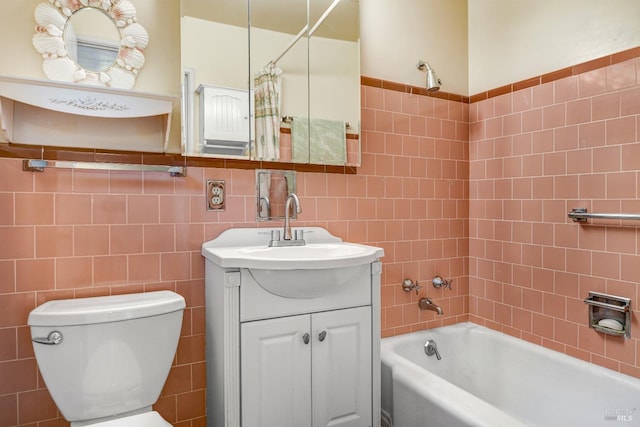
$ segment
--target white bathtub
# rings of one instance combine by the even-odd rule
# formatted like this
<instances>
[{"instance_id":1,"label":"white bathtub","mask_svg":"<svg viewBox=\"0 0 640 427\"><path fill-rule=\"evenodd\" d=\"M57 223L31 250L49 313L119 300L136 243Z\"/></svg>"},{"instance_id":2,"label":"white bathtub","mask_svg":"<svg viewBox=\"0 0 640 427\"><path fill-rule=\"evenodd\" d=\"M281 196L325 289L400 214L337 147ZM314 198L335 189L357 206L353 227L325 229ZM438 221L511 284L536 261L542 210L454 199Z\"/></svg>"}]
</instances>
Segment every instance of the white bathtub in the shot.
<instances>
[{"instance_id":1,"label":"white bathtub","mask_svg":"<svg viewBox=\"0 0 640 427\"><path fill-rule=\"evenodd\" d=\"M385 419L391 419L394 427L441 427L474 426L499 427L536 426L543 427L640 426L640 380L583 361L471 323L462 323L454 325L383 339L381 344L383 425ZM427 356L424 351L424 345L428 338L435 341L442 359Z\"/></svg>"}]
</instances>

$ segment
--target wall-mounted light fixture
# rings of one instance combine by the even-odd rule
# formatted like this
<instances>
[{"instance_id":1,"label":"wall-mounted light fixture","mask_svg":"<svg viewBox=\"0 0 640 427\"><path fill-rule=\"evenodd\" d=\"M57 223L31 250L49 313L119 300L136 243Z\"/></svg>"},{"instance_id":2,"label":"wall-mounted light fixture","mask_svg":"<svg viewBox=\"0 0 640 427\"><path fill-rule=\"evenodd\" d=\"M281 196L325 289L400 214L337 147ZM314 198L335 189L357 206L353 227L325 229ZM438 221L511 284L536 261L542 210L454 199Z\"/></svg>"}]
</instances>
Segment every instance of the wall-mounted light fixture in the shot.
<instances>
[{"instance_id":1,"label":"wall-mounted light fixture","mask_svg":"<svg viewBox=\"0 0 640 427\"><path fill-rule=\"evenodd\" d=\"M442 83L431 66L425 61L419 60L416 67L420 70L426 70L427 75L426 76L426 88L428 92L435 92L439 90Z\"/></svg>"}]
</instances>

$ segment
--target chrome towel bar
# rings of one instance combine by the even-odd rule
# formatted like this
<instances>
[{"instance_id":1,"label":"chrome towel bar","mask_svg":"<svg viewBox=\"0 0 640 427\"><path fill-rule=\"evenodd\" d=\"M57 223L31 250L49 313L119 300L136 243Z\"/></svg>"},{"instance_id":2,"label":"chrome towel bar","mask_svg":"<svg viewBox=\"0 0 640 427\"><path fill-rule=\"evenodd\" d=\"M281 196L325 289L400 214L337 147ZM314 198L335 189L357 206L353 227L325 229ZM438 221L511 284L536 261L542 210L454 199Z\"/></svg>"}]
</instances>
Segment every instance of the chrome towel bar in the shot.
<instances>
[{"instance_id":1,"label":"chrome towel bar","mask_svg":"<svg viewBox=\"0 0 640 427\"><path fill-rule=\"evenodd\" d=\"M588 213L587 208L575 208L570 212L568 213L568 217L572 219L575 222L581 222L585 223L589 219L606 219L617 220L615 219L624 220L640 220L640 214L614 213Z\"/></svg>"},{"instance_id":2,"label":"chrome towel bar","mask_svg":"<svg viewBox=\"0 0 640 427\"><path fill-rule=\"evenodd\" d=\"M287 123L292 123L293 119L293 116L282 116L281 119L282 122ZM349 122L345 122L345 127L347 128L351 128L351 123Z\"/></svg>"},{"instance_id":3,"label":"chrome towel bar","mask_svg":"<svg viewBox=\"0 0 640 427\"><path fill-rule=\"evenodd\" d=\"M186 176L186 167L180 166L152 165L130 164L95 162L58 161L47 160L23 160L23 171L43 172L45 168L57 168L76 169L99 170L122 171L164 172L166 172L175 177L182 177Z\"/></svg>"}]
</instances>

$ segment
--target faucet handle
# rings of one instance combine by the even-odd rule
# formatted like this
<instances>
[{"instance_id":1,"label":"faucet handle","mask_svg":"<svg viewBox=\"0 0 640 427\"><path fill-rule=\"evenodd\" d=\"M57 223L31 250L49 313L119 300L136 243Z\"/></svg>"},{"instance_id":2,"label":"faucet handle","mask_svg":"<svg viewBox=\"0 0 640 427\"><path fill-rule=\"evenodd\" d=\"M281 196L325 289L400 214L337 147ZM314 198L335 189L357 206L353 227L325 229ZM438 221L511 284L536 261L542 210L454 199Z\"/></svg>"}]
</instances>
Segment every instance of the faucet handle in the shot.
<instances>
[{"instance_id":1,"label":"faucet handle","mask_svg":"<svg viewBox=\"0 0 640 427\"><path fill-rule=\"evenodd\" d=\"M404 279L403 283L402 284L403 290L406 292L410 292L415 289L416 295L417 295L419 290L421 287L416 280L415 282L410 279Z\"/></svg>"},{"instance_id":2,"label":"faucet handle","mask_svg":"<svg viewBox=\"0 0 640 427\"><path fill-rule=\"evenodd\" d=\"M441 360L441 357L437 348L437 345L435 341L431 339L429 339L424 345L424 350L427 356L431 356L436 355L437 360Z\"/></svg>"},{"instance_id":3,"label":"faucet handle","mask_svg":"<svg viewBox=\"0 0 640 427\"><path fill-rule=\"evenodd\" d=\"M449 280L445 279L438 275L437 275L432 279L432 283L434 287L435 288L439 288L452 289L451 287L451 283L453 279Z\"/></svg>"},{"instance_id":4,"label":"faucet handle","mask_svg":"<svg viewBox=\"0 0 640 427\"><path fill-rule=\"evenodd\" d=\"M295 240L304 240L304 230L300 229L295 229L294 232Z\"/></svg>"}]
</instances>

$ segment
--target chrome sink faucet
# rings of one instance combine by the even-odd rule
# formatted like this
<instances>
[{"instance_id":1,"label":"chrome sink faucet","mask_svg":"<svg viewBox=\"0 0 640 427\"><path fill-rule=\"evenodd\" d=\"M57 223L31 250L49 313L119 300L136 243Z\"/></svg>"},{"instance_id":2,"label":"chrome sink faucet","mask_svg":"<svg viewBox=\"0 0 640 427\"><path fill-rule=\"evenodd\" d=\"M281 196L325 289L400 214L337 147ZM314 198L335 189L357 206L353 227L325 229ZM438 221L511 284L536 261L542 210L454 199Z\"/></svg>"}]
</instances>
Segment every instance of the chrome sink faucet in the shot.
<instances>
[{"instance_id":1,"label":"chrome sink faucet","mask_svg":"<svg viewBox=\"0 0 640 427\"><path fill-rule=\"evenodd\" d=\"M298 214L302 212L299 199L295 193L290 193L287 198L285 204L285 212L284 235L284 240L292 240L292 236L290 223L291 217L290 219L291 204L293 200L295 211Z\"/></svg>"},{"instance_id":2,"label":"chrome sink faucet","mask_svg":"<svg viewBox=\"0 0 640 427\"><path fill-rule=\"evenodd\" d=\"M263 203L264 203L265 211L266 211L267 219L271 219L271 206L269 197L266 195L264 195L259 198L259 202L258 209L261 212Z\"/></svg>"},{"instance_id":3,"label":"chrome sink faucet","mask_svg":"<svg viewBox=\"0 0 640 427\"><path fill-rule=\"evenodd\" d=\"M304 246L305 242L303 236L303 229L294 230L293 236L290 223L291 219L292 202L296 213L301 213L302 211L299 199L295 193L290 193L287 198L285 204L285 218L283 239L280 241L280 233L277 229L272 231L272 238L269 245L271 247L294 246Z\"/></svg>"}]
</instances>

